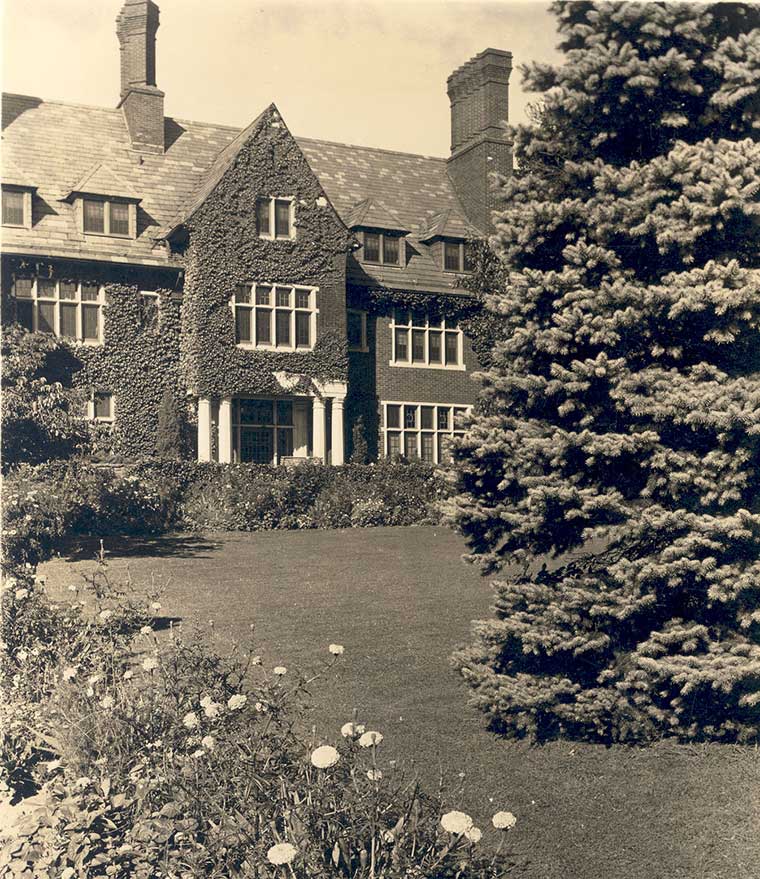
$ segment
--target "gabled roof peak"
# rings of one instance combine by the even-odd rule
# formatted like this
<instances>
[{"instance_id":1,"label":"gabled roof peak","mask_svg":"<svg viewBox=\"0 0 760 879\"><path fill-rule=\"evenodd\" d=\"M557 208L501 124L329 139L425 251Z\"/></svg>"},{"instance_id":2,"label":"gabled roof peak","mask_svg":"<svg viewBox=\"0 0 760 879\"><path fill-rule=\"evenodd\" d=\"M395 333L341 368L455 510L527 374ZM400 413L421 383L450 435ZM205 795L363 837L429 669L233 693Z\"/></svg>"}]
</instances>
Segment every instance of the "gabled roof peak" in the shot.
<instances>
[{"instance_id":1,"label":"gabled roof peak","mask_svg":"<svg viewBox=\"0 0 760 879\"><path fill-rule=\"evenodd\" d=\"M449 208L430 217L424 229L420 230L420 241L426 243L438 238L448 238L469 239L482 237L482 233L478 230L459 212Z\"/></svg>"},{"instance_id":2,"label":"gabled roof peak","mask_svg":"<svg viewBox=\"0 0 760 879\"><path fill-rule=\"evenodd\" d=\"M136 195L130 186L104 163L97 163L88 169L85 173L72 187L63 200L69 200L77 194L107 196L126 199L138 202L142 199Z\"/></svg>"},{"instance_id":3,"label":"gabled roof peak","mask_svg":"<svg viewBox=\"0 0 760 879\"><path fill-rule=\"evenodd\" d=\"M395 213L380 201L369 198L365 198L354 205L346 218L346 224L349 229L358 228L371 228L407 234L411 231L403 224Z\"/></svg>"}]
</instances>

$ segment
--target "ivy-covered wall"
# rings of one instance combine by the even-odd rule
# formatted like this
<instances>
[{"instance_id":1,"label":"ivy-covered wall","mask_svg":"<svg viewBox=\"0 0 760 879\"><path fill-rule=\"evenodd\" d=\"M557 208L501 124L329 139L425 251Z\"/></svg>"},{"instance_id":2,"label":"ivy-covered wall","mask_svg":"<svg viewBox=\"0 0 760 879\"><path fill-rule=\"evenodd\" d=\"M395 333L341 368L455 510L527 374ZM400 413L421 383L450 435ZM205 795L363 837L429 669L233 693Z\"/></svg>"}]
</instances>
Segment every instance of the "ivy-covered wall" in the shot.
<instances>
[{"instance_id":1,"label":"ivy-covered wall","mask_svg":"<svg viewBox=\"0 0 760 879\"><path fill-rule=\"evenodd\" d=\"M283 370L322 380L347 381L345 273L350 236L273 105L261 116L216 186L187 222L189 236L184 287L182 357L189 389L196 396L216 397L283 392L272 373ZM318 287L316 340L312 351L297 352L253 351L237 347L231 302L237 285L249 282L300 284ZM256 197L289 197L294 199L296 236L291 240L269 240L258 237L255 220Z\"/></svg>"}]
</instances>

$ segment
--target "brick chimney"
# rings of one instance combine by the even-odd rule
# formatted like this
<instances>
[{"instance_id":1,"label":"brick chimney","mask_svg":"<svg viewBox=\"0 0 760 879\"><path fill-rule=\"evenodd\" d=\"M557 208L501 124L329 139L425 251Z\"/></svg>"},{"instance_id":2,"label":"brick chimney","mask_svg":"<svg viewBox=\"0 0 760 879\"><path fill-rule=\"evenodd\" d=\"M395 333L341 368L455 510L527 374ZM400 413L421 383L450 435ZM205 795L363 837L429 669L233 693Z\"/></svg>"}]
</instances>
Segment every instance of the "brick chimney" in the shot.
<instances>
[{"instance_id":1,"label":"brick chimney","mask_svg":"<svg viewBox=\"0 0 760 879\"><path fill-rule=\"evenodd\" d=\"M496 206L490 175L495 172L508 177L512 170L512 150L501 122L508 120L508 87L512 64L511 52L489 48L481 52L451 74L447 82L451 108L451 155L448 161L448 172L461 203L470 221L486 233L492 228L491 212Z\"/></svg>"},{"instance_id":2,"label":"brick chimney","mask_svg":"<svg viewBox=\"0 0 760 879\"><path fill-rule=\"evenodd\" d=\"M159 24L159 10L157 5L150 0L126 0L117 20L117 34L120 45L121 83L121 99L119 105L122 109L134 149L150 152L164 152L164 93L156 87L156 34Z\"/></svg>"}]
</instances>

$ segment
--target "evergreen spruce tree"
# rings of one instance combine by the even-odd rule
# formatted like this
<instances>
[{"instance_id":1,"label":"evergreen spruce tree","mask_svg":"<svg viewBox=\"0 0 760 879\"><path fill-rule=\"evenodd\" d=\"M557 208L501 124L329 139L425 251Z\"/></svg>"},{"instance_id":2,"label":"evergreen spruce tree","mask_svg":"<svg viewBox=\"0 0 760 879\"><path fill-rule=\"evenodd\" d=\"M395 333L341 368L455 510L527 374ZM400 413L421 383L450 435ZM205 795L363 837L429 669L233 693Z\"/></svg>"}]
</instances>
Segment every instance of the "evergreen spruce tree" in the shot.
<instances>
[{"instance_id":1,"label":"evergreen spruce tree","mask_svg":"<svg viewBox=\"0 0 760 879\"><path fill-rule=\"evenodd\" d=\"M457 490L450 516L486 572L498 570L494 619L475 623L475 643L455 654L454 663L473 689L473 699L499 731L541 739L562 735L612 741L642 741L668 734L685 739L748 740L757 736L760 713L760 214L760 6L733 4L554 3L565 63L557 67L533 65L524 70L525 85L543 95L532 124L513 130L519 171L503 184L503 206L492 243L507 269L506 283L486 304L505 321L506 335L481 376L480 402L455 456Z\"/></svg>"}]
</instances>

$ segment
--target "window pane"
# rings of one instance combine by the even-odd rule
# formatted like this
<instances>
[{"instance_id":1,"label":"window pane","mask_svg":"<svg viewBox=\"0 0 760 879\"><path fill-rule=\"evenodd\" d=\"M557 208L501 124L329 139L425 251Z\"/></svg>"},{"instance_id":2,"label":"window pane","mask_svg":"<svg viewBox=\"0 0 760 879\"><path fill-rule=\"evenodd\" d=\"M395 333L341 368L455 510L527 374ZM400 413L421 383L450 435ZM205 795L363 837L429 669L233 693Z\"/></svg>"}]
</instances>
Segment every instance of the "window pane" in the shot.
<instances>
[{"instance_id":1,"label":"window pane","mask_svg":"<svg viewBox=\"0 0 760 879\"><path fill-rule=\"evenodd\" d=\"M293 425L293 405L292 401L286 400L279 400L277 403L277 419L278 425Z\"/></svg>"},{"instance_id":2,"label":"window pane","mask_svg":"<svg viewBox=\"0 0 760 879\"><path fill-rule=\"evenodd\" d=\"M296 347L311 347L310 334L310 327L311 319L309 314L304 312L297 312L295 317L296 325Z\"/></svg>"},{"instance_id":3,"label":"window pane","mask_svg":"<svg viewBox=\"0 0 760 879\"><path fill-rule=\"evenodd\" d=\"M97 301L99 297L99 289L98 285L92 284L82 284L81 291L81 298L85 301Z\"/></svg>"},{"instance_id":4,"label":"window pane","mask_svg":"<svg viewBox=\"0 0 760 879\"><path fill-rule=\"evenodd\" d=\"M431 363L442 363L442 333L439 331L430 331L429 336L429 359Z\"/></svg>"},{"instance_id":5,"label":"window pane","mask_svg":"<svg viewBox=\"0 0 760 879\"><path fill-rule=\"evenodd\" d=\"M406 405L408 406L404 406L404 426L407 428L417 428L417 407L412 405L412 406Z\"/></svg>"},{"instance_id":6,"label":"window pane","mask_svg":"<svg viewBox=\"0 0 760 879\"><path fill-rule=\"evenodd\" d=\"M310 308L310 292L312 291L301 289L296 289L296 308Z\"/></svg>"},{"instance_id":7,"label":"window pane","mask_svg":"<svg viewBox=\"0 0 760 879\"><path fill-rule=\"evenodd\" d=\"M91 233L105 233L104 220L104 202L84 199L84 231Z\"/></svg>"},{"instance_id":8,"label":"window pane","mask_svg":"<svg viewBox=\"0 0 760 879\"><path fill-rule=\"evenodd\" d=\"M54 323L55 303L51 302L38 302L38 331L45 333L54 333Z\"/></svg>"},{"instance_id":9,"label":"window pane","mask_svg":"<svg viewBox=\"0 0 760 879\"><path fill-rule=\"evenodd\" d=\"M288 238L291 236L290 219L290 201L275 200L275 236Z\"/></svg>"},{"instance_id":10,"label":"window pane","mask_svg":"<svg viewBox=\"0 0 760 879\"><path fill-rule=\"evenodd\" d=\"M400 455L400 433L388 433L387 440L387 452L388 456L396 456Z\"/></svg>"},{"instance_id":11,"label":"window pane","mask_svg":"<svg viewBox=\"0 0 760 879\"><path fill-rule=\"evenodd\" d=\"M251 309L244 307L240 307L235 309L236 339L236 343L252 343L251 332Z\"/></svg>"},{"instance_id":12,"label":"window pane","mask_svg":"<svg viewBox=\"0 0 760 879\"><path fill-rule=\"evenodd\" d=\"M363 250L364 260L368 262L379 262L380 258L380 234L364 232L364 246Z\"/></svg>"},{"instance_id":13,"label":"window pane","mask_svg":"<svg viewBox=\"0 0 760 879\"><path fill-rule=\"evenodd\" d=\"M60 303L60 335L69 338L76 338L77 334L76 329L76 314L77 308L76 304Z\"/></svg>"},{"instance_id":14,"label":"window pane","mask_svg":"<svg viewBox=\"0 0 760 879\"><path fill-rule=\"evenodd\" d=\"M43 279L41 278L37 280L37 293L38 297L55 298L57 295L57 281L50 279Z\"/></svg>"},{"instance_id":15,"label":"window pane","mask_svg":"<svg viewBox=\"0 0 760 879\"><path fill-rule=\"evenodd\" d=\"M383 262L389 264L398 264L399 260L399 239L392 236L383 236Z\"/></svg>"},{"instance_id":16,"label":"window pane","mask_svg":"<svg viewBox=\"0 0 760 879\"><path fill-rule=\"evenodd\" d=\"M271 305L271 287L263 286L256 286L256 305Z\"/></svg>"},{"instance_id":17,"label":"window pane","mask_svg":"<svg viewBox=\"0 0 760 879\"><path fill-rule=\"evenodd\" d=\"M413 362L425 362L425 330L412 330L412 358Z\"/></svg>"},{"instance_id":18,"label":"window pane","mask_svg":"<svg viewBox=\"0 0 760 879\"><path fill-rule=\"evenodd\" d=\"M386 405L386 419L387 427L392 428L400 428L400 405Z\"/></svg>"},{"instance_id":19,"label":"window pane","mask_svg":"<svg viewBox=\"0 0 760 879\"><path fill-rule=\"evenodd\" d=\"M291 312L278 310L276 313L276 344L279 346L291 346Z\"/></svg>"},{"instance_id":20,"label":"window pane","mask_svg":"<svg viewBox=\"0 0 760 879\"><path fill-rule=\"evenodd\" d=\"M273 460L273 428L246 428L241 430L241 461L265 464L271 464Z\"/></svg>"},{"instance_id":21,"label":"window pane","mask_svg":"<svg viewBox=\"0 0 760 879\"><path fill-rule=\"evenodd\" d=\"M277 287L276 290L276 305L283 307L290 307L290 302L291 290L288 288Z\"/></svg>"},{"instance_id":22,"label":"window pane","mask_svg":"<svg viewBox=\"0 0 760 879\"><path fill-rule=\"evenodd\" d=\"M257 230L259 235L267 235L271 234L270 229L270 199L258 199L256 203L256 210Z\"/></svg>"},{"instance_id":23,"label":"window pane","mask_svg":"<svg viewBox=\"0 0 760 879\"><path fill-rule=\"evenodd\" d=\"M457 364L459 359L458 350L458 333L448 333L447 331L445 345L446 365L453 365Z\"/></svg>"},{"instance_id":24,"label":"window pane","mask_svg":"<svg viewBox=\"0 0 760 879\"><path fill-rule=\"evenodd\" d=\"M269 425L273 424L273 401L269 400L243 399L240 402L240 418L241 424L250 424Z\"/></svg>"},{"instance_id":25,"label":"window pane","mask_svg":"<svg viewBox=\"0 0 760 879\"><path fill-rule=\"evenodd\" d=\"M278 460L280 460L284 457L289 457L293 455L293 429L289 428L278 429L277 434L277 448Z\"/></svg>"},{"instance_id":26,"label":"window pane","mask_svg":"<svg viewBox=\"0 0 760 879\"><path fill-rule=\"evenodd\" d=\"M110 203L110 234L128 236L129 234L129 205L122 203Z\"/></svg>"},{"instance_id":27,"label":"window pane","mask_svg":"<svg viewBox=\"0 0 760 879\"><path fill-rule=\"evenodd\" d=\"M16 319L18 323L29 331L33 331L33 312L34 304L30 301L18 301L16 304Z\"/></svg>"},{"instance_id":28,"label":"window pane","mask_svg":"<svg viewBox=\"0 0 760 879\"><path fill-rule=\"evenodd\" d=\"M409 330L403 329L396 329L395 334L395 357L396 361L408 362L409 356L408 344L409 334Z\"/></svg>"},{"instance_id":29,"label":"window pane","mask_svg":"<svg viewBox=\"0 0 760 879\"><path fill-rule=\"evenodd\" d=\"M87 340L98 340L99 336L98 318L99 314L99 307L96 305L82 305L83 312L82 316L83 322L83 337Z\"/></svg>"},{"instance_id":30,"label":"window pane","mask_svg":"<svg viewBox=\"0 0 760 879\"><path fill-rule=\"evenodd\" d=\"M257 309L256 314L256 344L271 344L271 311L268 309Z\"/></svg>"},{"instance_id":31,"label":"window pane","mask_svg":"<svg viewBox=\"0 0 760 879\"><path fill-rule=\"evenodd\" d=\"M450 419L450 407L438 407L438 420L437 425L439 430L447 430L451 428Z\"/></svg>"},{"instance_id":32,"label":"window pane","mask_svg":"<svg viewBox=\"0 0 760 879\"><path fill-rule=\"evenodd\" d=\"M349 347L354 348L362 348L364 344L363 333L363 314L356 312L348 312L347 317L347 334Z\"/></svg>"},{"instance_id":33,"label":"window pane","mask_svg":"<svg viewBox=\"0 0 760 879\"><path fill-rule=\"evenodd\" d=\"M32 278L16 278L14 282L14 295L18 298L32 298Z\"/></svg>"},{"instance_id":34,"label":"window pane","mask_svg":"<svg viewBox=\"0 0 760 879\"><path fill-rule=\"evenodd\" d=\"M434 408L431 406L423 406L421 409L421 428L428 430L432 430L434 427Z\"/></svg>"},{"instance_id":35,"label":"window pane","mask_svg":"<svg viewBox=\"0 0 760 879\"><path fill-rule=\"evenodd\" d=\"M236 303L251 303L251 285L240 285L236 287L234 298Z\"/></svg>"},{"instance_id":36,"label":"window pane","mask_svg":"<svg viewBox=\"0 0 760 879\"><path fill-rule=\"evenodd\" d=\"M2 223L7 225L24 226L24 192L2 191Z\"/></svg>"},{"instance_id":37,"label":"window pane","mask_svg":"<svg viewBox=\"0 0 760 879\"><path fill-rule=\"evenodd\" d=\"M414 458L418 457L417 442L417 434L412 432L405 432L404 437L404 453L407 458Z\"/></svg>"},{"instance_id":38,"label":"window pane","mask_svg":"<svg viewBox=\"0 0 760 879\"><path fill-rule=\"evenodd\" d=\"M421 435L421 456L423 461L427 463L434 463L434 434L430 433L425 433Z\"/></svg>"},{"instance_id":39,"label":"window pane","mask_svg":"<svg viewBox=\"0 0 760 879\"><path fill-rule=\"evenodd\" d=\"M96 418L112 418L112 395L109 393L96 393L94 396L94 413Z\"/></svg>"},{"instance_id":40,"label":"window pane","mask_svg":"<svg viewBox=\"0 0 760 879\"><path fill-rule=\"evenodd\" d=\"M444 244L444 268L448 271L460 271L460 266L459 258L460 252L460 246L458 243L446 242Z\"/></svg>"}]
</instances>

